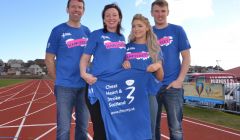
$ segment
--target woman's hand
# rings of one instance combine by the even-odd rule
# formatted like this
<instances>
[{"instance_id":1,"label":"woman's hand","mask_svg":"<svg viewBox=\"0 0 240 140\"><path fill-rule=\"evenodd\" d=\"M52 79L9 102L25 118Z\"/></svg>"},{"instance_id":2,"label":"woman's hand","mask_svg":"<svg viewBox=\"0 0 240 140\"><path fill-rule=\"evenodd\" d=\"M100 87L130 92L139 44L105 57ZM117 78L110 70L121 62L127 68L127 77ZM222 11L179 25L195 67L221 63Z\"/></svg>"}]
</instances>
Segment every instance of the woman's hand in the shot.
<instances>
[{"instance_id":1,"label":"woman's hand","mask_svg":"<svg viewBox=\"0 0 240 140\"><path fill-rule=\"evenodd\" d=\"M123 69L130 69L131 67L131 65L129 61L125 60L123 64L121 65L125 68Z\"/></svg>"},{"instance_id":2,"label":"woman's hand","mask_svg":"<svg viewBox=\"0 0 240 140\"><path fill-rule=\"evenodd\" d=\"M150 64L147 68L147 72L155 72L159 69L163 67L162 66L161 64L157 62L157 63Z\"/></svg>"},{"instance_id":3,"label":"woman's hand","mask_svg":"<svg viewBox=\"0 0 240 140\"><path fill-rule=\"evenodd\" d=\"M82 75L82 78L90 85L94 84L97 80L98 79L91 74L86 73Z\"/></svg>"}]
</instances>

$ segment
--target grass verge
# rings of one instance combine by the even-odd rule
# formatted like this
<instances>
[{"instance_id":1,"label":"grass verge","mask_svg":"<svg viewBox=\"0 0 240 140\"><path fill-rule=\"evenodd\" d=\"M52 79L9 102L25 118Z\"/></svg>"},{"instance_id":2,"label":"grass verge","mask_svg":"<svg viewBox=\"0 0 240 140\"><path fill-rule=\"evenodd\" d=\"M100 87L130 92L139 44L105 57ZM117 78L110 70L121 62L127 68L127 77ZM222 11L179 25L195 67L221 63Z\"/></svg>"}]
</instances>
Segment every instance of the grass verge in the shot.
<instances>
[{"instance_id":1,"label":"grass verge","mask_svg":"<svg viewBox=\"0 0 240 140\"><path fill-rule=\"evenodd\" d=\"M14 84L23 82L24 81L26 80L22 79L0 79L0 87L2 87Z\"/></svg>"},{"instance_id":2,"label":"grass verge","mask_svg":"<svg viewBox=\"0 0 240 140\"><path fill-rule=\"evenodd\" d=\"M184 116L190 117L195 119L203 121L212 123L214 124L223 126L231 128L238 130L240 130L240 115L236 114L233 114L220 111L211 109L195 107L190 106L186 105L184 105Z\"/></svg>"}]
</instances>

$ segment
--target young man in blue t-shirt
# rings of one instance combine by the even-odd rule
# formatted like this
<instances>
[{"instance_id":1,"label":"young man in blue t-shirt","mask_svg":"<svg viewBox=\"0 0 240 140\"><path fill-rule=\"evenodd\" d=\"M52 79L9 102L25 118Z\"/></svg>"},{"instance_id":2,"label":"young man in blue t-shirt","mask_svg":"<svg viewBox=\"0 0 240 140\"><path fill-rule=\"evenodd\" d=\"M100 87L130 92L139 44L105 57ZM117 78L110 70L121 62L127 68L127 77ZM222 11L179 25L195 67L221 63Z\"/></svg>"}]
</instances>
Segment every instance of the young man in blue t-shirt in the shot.
<instances>
[{"instance_id":1,"label":"young man in blue t-shirt","mask_svg":"<svg viewBox=\"0 0 240 140\"><path fill-rule=\"evenodd\" d=\"M82 140L87 140L88 121L89 115L87 107L85 101L85 88L86 84L84 80L80 77L80 72L79 63L83 50L86 45L90 31L88 28L80 23L80 19L84 13L84 0L68 0L67 7L67 12L69 15L69 20L65 23L60 24L53 29L50 35L47 46L46 51L45 61L47 66L49 76L55 81L54 93L56 98L57 114L57 139L70 140L70 132L72 113L73 108L75 108L76 123L75 130L75 139Z\"/></svg>"},{"instance_id":2,"label":"young man in blue t-shirt","mask_svg":"<svg viewBox=\"0 0 240 140\"><path fill-rule=\"evenodd\" d=\"M168 5L167 1L163 0L156 0L152 3L151 10L151 15L153 16L155 23L153 30L157 36L163 55L164 62L163 65L164 73L163 86L160 88L159 93L162 93L157 95L158 105L158 112L156 128L156 140L160 140L160 124L162 108L162 103L166 110L170 135L170 140L182 140L183 138L182 124L183 112L183 95L184 97L183 88L183 81L188 71L190 63L190 45L185 32L182 27L174 24L167 23L167 17L169 13ZM179 61L180 54L182 57L182 62Z\"/></svg>"}]
</instances>

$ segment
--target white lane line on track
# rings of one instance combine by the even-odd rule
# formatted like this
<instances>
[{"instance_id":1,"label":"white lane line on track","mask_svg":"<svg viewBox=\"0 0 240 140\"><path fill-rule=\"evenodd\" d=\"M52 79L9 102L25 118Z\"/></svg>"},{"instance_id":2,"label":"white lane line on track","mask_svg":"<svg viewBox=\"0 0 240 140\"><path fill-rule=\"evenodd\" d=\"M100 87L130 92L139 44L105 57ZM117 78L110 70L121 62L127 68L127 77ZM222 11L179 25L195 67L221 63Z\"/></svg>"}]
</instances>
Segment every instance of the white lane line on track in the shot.
<instances>
[{"instance_id":1,"label":"white lane line on track","mask_svg":"<svg viewBox=\"0 0 240 140\"><path fill-rule=\"evenodd\" d=\"M48 84L45 80L44 82L50 90L50 92L48 93L46 93L46 95L34 100L35 101L37 101L46 97L50 95L51 93L54 94L53 91L49 85L49 82ZM2 111L0 108L0 112L3 111L4 111L18 107L26 104L30 103L30 101L22 104L17 105L7 108L2 109Z\"/></svg>"},{"instance_id":2,"label":"white lane line on track","mask_svg":"<svg viewBox=\"0 0 240 140\"><path fill-rule=\"evenodd\" d=\"M38 140L46 135L55 129L56 129L56 126L52 128L43 134L36 138L36 140ZM87 135L89 139L89 140L93 140L92 136L88 133L87 134ZM75 113L76 112L72 113L72 117L75 121L76 117L75 119ZM52 93L53 93L53 92L48 84L47 85L50 89Z\"/></svg>"},{"instance_id":3,"label":"white lane line on track","mask_svg":"<svg viewBox=\"0 0 240 140\"><path fill-rule=\"evenodd\" d=\"M72 113L72 117L75 121L76 120L75 115L75 113L76 112Z\"/></svg>"},{"instance_id":4,"label":"white lane line on track","mask_svg":"<svg viewBox=\"0 0 240 140\"><path fill-rule=\"evenodd\" d=\"M54 104L51 104L43 108L31 113L27 115L26 117L33 115L48 108L56 104L57 103L52 103ZM23 118L24 117L26 116L23 116L21 117L20 117L11 121L5 123L0 125L0 127L3 126L4 126L10 123L14 122Z\"/></svg>"},{"instance_id":5,"label":"white lane line on track","mask_svg":"<svg viewBox=\"0 0 240 140\"><path fill-rule=\"evenodd\" d=\"M12 87L11 88L4 91L2 91L1 90L0 95L6 92L16 88L23 85L27 83L26 81L26 83L18 84ZM0 88L0 89L4 89L4 87L2 88ZM5 87L5 88L6 88L7 87Z\"/></svg>"},{"instance_id":6,"label":"white lane line on track","mask_svg":"<svg viewBox=\"0 0 240 140\"><path fill-rule=\"evenodd\" d=\"M37 127L48 126L56 126L56 123L48 123L44 124L35 124L23 125L23 127L34 127L39 126ZM11 128L15 128L20 126L18 125L12 125L10 126L1 126L0 129ZM71 125L75 125L75 123L71 123Z\"/></svg>"},{"instance_id":7,"label":"white lane line on track","mask_svg":"<svg viewBox=\"0 0 240 140\"><path fill-rule=\"evenodd\" d=\"M34 139L39 139L45 136L55 129L56 127L56 126L50 129L46 132L42 134L36 138ZM88 138L91 140L93 140L92 136L88 133L87 134ZM75 121L76 117L75 119L75 113L76 112L72 113L72 117ZM70 124L74 124L76 123L72 123ZM56 125L56 124L55 123L55 125ZM25 124L25 126L26 126L26 125ZM39 126L40 126L40 125L39 124ZM1 127L0 126L0 128L1 128Z\"/></svg>"},{"instance_id":8,"label":"white lane line on track","mask_svg":"<svg viewBox=\"0 0 240 140\"><path fill-rule=\"evenodd\" d=\"M34 92L27 94L20 97L9 99L8 101L16 100L20 99L25 98L34 94Z\"/></svg>"},{"instance_id":9,"label":"white lane line on track","mask_svg":"<svg viewBox=\"0 0 240 140\"><path fill-rule=\"evenodd\" d=\"M88 133L87 132L87 137L88 135L89 140L93 140L92 136Z\"/></svg>"},{"instance_id":10,"label":"white lane line on track","mask_svg":"<svg viewBox=\"0 0 240 140\"><path fill-rule=\"evenodd\" d=\"M54 90L51 88L49 83L45 81L44 82L48 87L53 95L54 95Z\"/></svg>"},{"instance_id":11,"label":"white lane line on track","mask_svg":"<svg viewBox=\"0 0 240 140\"><path fill-rule=\"evenodd\" d=\"M161 133L161 137L162 137L166 139L171 139L169 137ZM161 118L166 118L167 117L166 114L162 113L161 116Z\"/></svg>"},{"instance_id":12,"label":"white lane line on track","mask_svg":"<svg viewBox=\"0 0 240 140\"><path fill-rule=\"evenodd\" d=\"M184 121L198 125L199 125L210 128L216 130L220 131L234 135L239 136L240 136L240 134L239 134L225 130L211 126L204 124L192 121L191 120L183 119Z\"/></svg>"},{"instance_id":13,"label":"white lane line on track","mask_svg":"<svg viewBox=\"0 0 240 140\"><path fill-rule=\"evenodd\" d=\"M56 129L57 126L55 126L53 127L41 135L34 139L37 140L38 140L42 138L46 135L53 131L55 129Z\"/></svg>"},{"instance_id":14,"label":"white lane line on track","mask_svg":"<svg viewBox=\"0 0 240 140\"><path fill-rule=\"evenodd\" d=\"M227 133L238 136L240 136L240 134L229 131L222 129L212 126L197 122L186 119L183 119L183 121L190 123L191 123L202 126L216 130ZM163 113L161 113L165 115L167 114Z\"/></svg>"},{"instance_id":15,"label":"white lane line on track","mask_svg":"<svg viewBox=\"0 0 240 140\"><path fill-rule=\"evenodd\" d=\"M88 138L91 140L93 140L92 136L88 133L87 134ZM75 116L75 112L73 114L72 112L72 117L75 121L76 120Z\"/></svg>"},{"instance_id":16,"label":"white lane line on track","mask_svg":"<svg viewBox=\"0 0 240 140\"><path fill-rule=\"evenodd\" d=\"M44 82L53 94L53 91L51 87L49 86L49 82L48 84L45 80Z\"/></svg>"},{"instance_id":17,"label":"white lane line on track","mask_svg":"<svg viewBox=\"0 0 240 140\"><path fill-rule=\"evenodd\" d=\"M5 102L14 97L20 93L24 90L34 84L32 82L31 84L27 86L21 90L14 94L10 97L1 102L0 101L0 105Z\"/></svg>"},{"instance_id":18,"label":"white lane line on track","mask_svg":"<svg viewBox=\"0 0 240 140\"><path fill-rule=\"evenodd\" d=\"M23 125L23 127L33 127L40 126L38 127L45 126L54 126L57 124L55 123L50 123L46 124L35 124L27 125ZM15 128L20 126L18 125L13 125L11 126L0 126L0 130L2 128Z\"/></svg>"},{"instance_id":19,"label":"white lane line on track","mask_svg":"<svg viewBox=\"0 0 240 140\"><path fill-rule=\"evenodd\" d=\"M3 100L8 97L13 95L14 94L16 93L8 93L10 94L0 96L0 99Z\"/></svg>"},{"instance_id":20,"label":"white lane line on track","mask_svg":"<svg viewBox=\"0 0 240 140\"><path fill-rule=\"evenodd\" d=\"M19 97L8 100L9 101L16 100L20 99L25 98L34 94L34 92L31 93L20 97ZM49 93L38 93L38 95L49 95ZM35 101L36 100L40 98L38 98L33 101ZM50 91L50 93L51 93L51 92Z\"/></svg>"},{"instance_id":21,"label":"white lane line on track","mask_svg":"<svg viewBox=\"0 0 240 140\"><path fill-rule=\"evenodd\" d=\"M31 103L29 102L31 101L27 102L17 105L11 107L5 108L1 110L0 111L0 112L4 111L15 108L21 106L22 106L26 104ZM48 93L46 93L46 95L38 98L34 100L34 102L42 99L50 95L51 95L52 92Z\"/></svg>"},{"instance_id":22,"label":"white lane line on track","mask_svg":"<svg viewBox=\"0 0 240 140\"><path fill-rule=\"evenodd\" d=\"M34 99L36 95L40 85L41 81L38 83L37 90L36 88L35 93L31 100L31 101L25 113L20 125L17 132L16 132L14 140L18 140L16 139L18 138L21 131L24 123L25 123L26 117L27 117L31 107Z\"/></svg>"},{"instance_id":23,"label":"white lane line on track","mask_svg":"<svg viewBox=\"0 0 240 140\"><path fill-rule=\"evenodd\" d=\"M162 137L166 139L170 139L168 136L161 134L161 138Z\"/></svg>"}]
</instances>

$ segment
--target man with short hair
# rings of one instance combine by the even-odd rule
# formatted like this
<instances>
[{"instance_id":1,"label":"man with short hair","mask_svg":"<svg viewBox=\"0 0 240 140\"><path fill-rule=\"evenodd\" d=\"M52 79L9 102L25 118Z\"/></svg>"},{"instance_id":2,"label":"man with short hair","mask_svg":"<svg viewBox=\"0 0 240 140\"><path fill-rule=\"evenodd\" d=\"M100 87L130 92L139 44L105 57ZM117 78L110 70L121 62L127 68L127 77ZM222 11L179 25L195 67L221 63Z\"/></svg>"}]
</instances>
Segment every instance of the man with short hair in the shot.
<instances>
[{"instance_id":1,"label":"man with short hair","mask_svg":"<svg viewBox=\"0 0 240 140\"><path fill-rule=\"evenodd\" d=\"M75 124L76 122L75 131L75 140L87 140L87 136L89 113L86 105L85 98L85 88L86 84L84 80L80 77L80 67L79 69L80 57L82 56L83 50L86 45L90 31L88 28L80 23L80 20L84 13L84 4L85 4L83 0L68 0L67 6L66 10L69 15L69 20L65 23L60 24L53 29L49 38L46 50L45 62L47 67L49 76L55 81L54 93L56 98L57 114L57 140L70 140L70 131L72 116L72 111L75 107Z\"/></svg>"},{"instance_id":2,"label":"man with short hair","mask_svg":"<svg viewBox=\"0 0 240 140\"><path fill-rule=\"evenodd\" d=\"M163 53L163 60L164 78L162 82L163 86L161 87L157 96L158 105L158 109L156 125L156 140L160 140L161 136L160 129L160 125L162 109L162 104L165 107L167 115L168 123L170 134L170 140L182 140L183 138L182 122L183 114L183 96L184 98L183 84L184 78L188 71L190 63L190 49L191 47L189 43L188 39L184 30L181 26L168 23L167 20L167 16L169 15L168 2L165 0L155 0L151 6L151 14L155 22L155 26L153 26L153 32L157 35L160 46ZM180 54L182 58L182 63L180 60Z\"/></svg>"}]
</instances>

